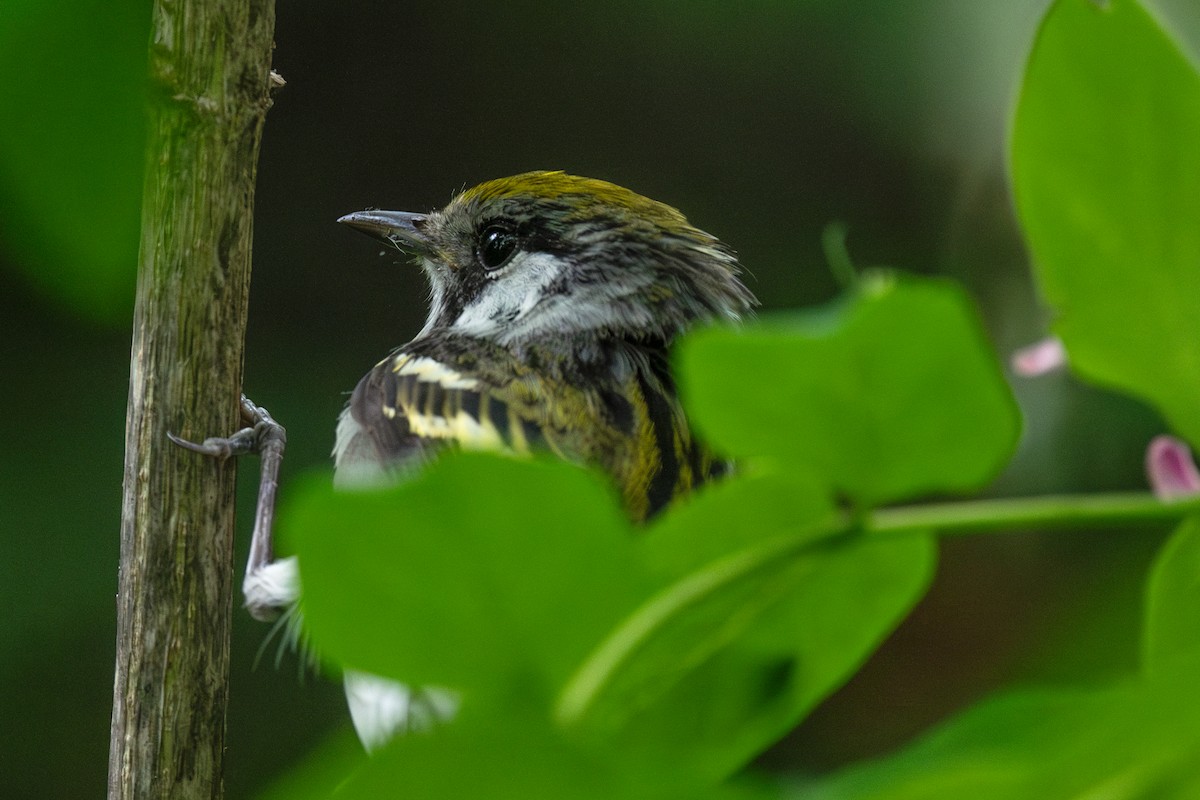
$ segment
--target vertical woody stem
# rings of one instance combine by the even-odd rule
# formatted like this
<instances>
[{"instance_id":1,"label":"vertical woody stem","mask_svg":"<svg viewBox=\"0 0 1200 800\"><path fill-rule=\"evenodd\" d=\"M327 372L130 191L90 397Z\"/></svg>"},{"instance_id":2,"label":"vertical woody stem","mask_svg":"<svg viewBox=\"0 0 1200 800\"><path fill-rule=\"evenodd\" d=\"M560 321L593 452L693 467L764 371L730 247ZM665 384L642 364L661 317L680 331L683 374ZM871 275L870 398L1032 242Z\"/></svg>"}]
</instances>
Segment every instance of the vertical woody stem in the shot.
<instances>
[{"instance_id":1,"label":"vertical woody stem","mask_svg":"<svg viewBox=\"0 0 1200 800\"><path fill-rule=\"evenodd\" d=\"M168 430L194 438L237 428L250 269L255 172L262 128L270 101L274 0L155 0L149 58L151 94L138 284L133 332L122 511L116 671L110 746L108 798L216 798L221 796L229 658L235 463L195 457L166 440Z\"/></svg>"}]
</instances>

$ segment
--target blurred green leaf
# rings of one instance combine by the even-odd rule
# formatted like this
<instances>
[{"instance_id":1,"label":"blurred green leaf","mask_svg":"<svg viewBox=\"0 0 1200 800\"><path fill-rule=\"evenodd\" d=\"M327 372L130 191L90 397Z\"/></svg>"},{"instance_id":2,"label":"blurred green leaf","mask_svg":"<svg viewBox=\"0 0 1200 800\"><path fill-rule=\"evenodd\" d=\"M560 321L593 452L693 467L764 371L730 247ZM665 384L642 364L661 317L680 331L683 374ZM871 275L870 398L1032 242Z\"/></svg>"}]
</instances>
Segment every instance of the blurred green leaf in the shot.
<instances>
[{"instance_id":1,"label":"blurred green leaf","mask_svg":"<svg viewBox=\"0 0 1200 800\"><path fill-rule=\"evenodd\" d=\"M638 537L623 520L611 494L591 473L565 463L460 453L446 456L402 486L384 492L337 494L320 484L296 492L281 521L302 556L305 619L318 648L341 663L417 684L435 683L465 690L467 708L524 704L550 720L551 695L561 690L558 721L600 743L620 742L623 753L668 764L682 775L723 778L773 742L851 674L921 595L932 573L933 548L927 537L870 540L844 532L845 525L811 484L769 476L731 480L674 509Z\"/></svg>"},{"instance_id":2,"label":"blurred green leaf","mask_svg":"<svg viewBox=\"0 0 1200 800\"><path fill-rule=\"evenodd\" d=\"M861 289L835 308L764 321L743 330L710 329L685 339L678 360L682 392L699 429L721 450L739 456L770 456L790 466L812 470L864 505L899 500L934 491L957 491L977 488L997 473L1014 448L1020 427L1017 409L966 293L947 281L872 275L864 279Z\"/></svg>"},{"instance_id":3,"label":"blurred green leaf","mask_svg":"<svg viewBox=\"0 0 1200 800\"><path fill-rule=\"evenodd\" d=\"M0 207L4 207L4 230L0 245L28 282L50 298L91 319L123 325L128 323L136 274L144 143L146 50L149 39L150 4L129 0L113 3L96 0L6 0L0 7L0 84Z\"/></svg>"},{"instance_id":4,"label":"blurred green leaf","mask_svg":"<svg viewBox=\"0 0 1200 800\"><path fill-rule=\"evenodd\" d=\"M778 791L745 783L726 787L703 786L686 779L669 763L629 762L604 751L593 751L570 740L546 721L514 709L500 717L476 718L469 713L428 735L410 736L396 741L343 784L337 798L411 798L458 800L465 798L567 798L580 800L622 798L653 800L706 800L762 800L780 795Z\"/></svg>"},{"instance_id":5,"label":"blurred green leaf","mask_svg":"<svg viewBox=\"0 0 1200 800\"><path fill-rule=\"evenodd\" d=\"M847 769L829 779L802 787L795 796L807 800L932 800L936 798L986 800L1082 798L1179 800L1200 797L1200 708L1194 685L1193 670L1153 683L1135 682L1101 690L1070 690L1015 693L982 703L893 756Z\"/></svg>"},{"instance_id":6,"label":"blurred green leaf","mask_svg":"<svg viewBox=\"0 0 1200 800\"><path fill-rule=\"evenodd\" d=\"M607 486L589 471L558 461L520 461L492 454L460 453L436 461L410 482L379 492L334 493L327 479L295 491L281 524L301 554L305 622L322 652L346 665L417 684L436 683L491 697L513 690L510 680L549 682L526 687L530 692L551 691L606 632L635 607L649 589L634 561L632 534Z\"/></svg>"},{"instance_id":7,"label":"blurred green leaf","mask_svg":"<svg viewBox=\"0 0 1200 800\"><path fill-rule=\"evenodd\" d=\"M1143 639L1144 666L1150 673L1180 659L1200 657L1200 519L1193 517L1182 524L1160 552L1150 577L1147 593L1146 621Z\"/></svg>"},{"instance_id":8,"label":"blurred green leaf","mask_svg":"<svg viewBox=\"0 0 1200 800\"><path fill-rule=\"evenodd\" d=\"M1179 432L1200 445L1200 251L1200 76L1147 11L1132 0L1059 0L1045 19L1027 68L1012 139L1012 170L1018 209L1044 295L1057 312L1055 328L1066 344L1073 367L1088 378L1134 394L1156 406Z\"/></svg>"},{"instance_id":9,"label":"blurred green leaf","mask_svg":"<svg viewBox=\"0 0 1200 800\"><path fill-rule=\"evenodd\" d=\"M666 586L717 560L785 536L817 539L843 527L830 497L816 477L794 474L783 476L759 471L748 475L738 475L704 487L685 502L675 504L670 511L652 522L646 534L639 537L637 544L638 560L653 576L657 586Z\"/></svg>"},{"instance_id":10,"label":"blurred green leaf","mask_svg":"<svg viewBox=\"0 0 1200 800\"><path fill-rule=\"evenodd\" d=\"M642 755L715 780L735 772L798 723L811 708L850 676L922 595L932 575L936 552L928 536L872 540L832 529L827 514L814 517L810 489L780 481L746 482L709 494L667 518L645 539L643 552L662 548L659 538L682 550L690 533L703 542L740 539L739 530L753 529L758 541L685 576L651 599L596 651L564 691L558 713Z\"/></svg>"}]
</instances>

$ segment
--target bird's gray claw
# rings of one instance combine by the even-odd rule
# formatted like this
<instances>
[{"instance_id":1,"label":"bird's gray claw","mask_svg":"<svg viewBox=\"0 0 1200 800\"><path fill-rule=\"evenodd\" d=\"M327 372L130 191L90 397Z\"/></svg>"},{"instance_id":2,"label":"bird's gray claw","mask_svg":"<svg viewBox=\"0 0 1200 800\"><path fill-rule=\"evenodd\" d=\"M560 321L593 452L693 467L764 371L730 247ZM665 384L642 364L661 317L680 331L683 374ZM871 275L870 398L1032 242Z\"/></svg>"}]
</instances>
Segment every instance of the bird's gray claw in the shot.
<instances>
[{"instance_id":1,"label":"bird's gray claw","mask_svg":"<svg viewBox=\"0 0 1200 800\"><path fill-rule=\"evenodd\" d=\"M206 438L202 443L196 443L182 438L170 432L166 434L169 440L183 448L206 456L224 460L232 456L240 455L258 451L256 428L245 428L229 437L214 437Z\"/></svg>"},{"instance_id":2,"label":"bird's gray claw","mask_svg":"<svg viewBox=\"0 0 1200 800\"><path fill-rule=\"evenodd\" d=\"M238 456L250 453L261 454L268 449L277 448L281 453L286 440L285 430L274 420L266 409L258 406L243 395L241 399L241 414L243 421L251 426L242 429L228 437L210 437L199 443L184 439L171 432L167 432L168 439L183 448L210 457L224 460L232 456Z\"/></svg>"}]
</instances>

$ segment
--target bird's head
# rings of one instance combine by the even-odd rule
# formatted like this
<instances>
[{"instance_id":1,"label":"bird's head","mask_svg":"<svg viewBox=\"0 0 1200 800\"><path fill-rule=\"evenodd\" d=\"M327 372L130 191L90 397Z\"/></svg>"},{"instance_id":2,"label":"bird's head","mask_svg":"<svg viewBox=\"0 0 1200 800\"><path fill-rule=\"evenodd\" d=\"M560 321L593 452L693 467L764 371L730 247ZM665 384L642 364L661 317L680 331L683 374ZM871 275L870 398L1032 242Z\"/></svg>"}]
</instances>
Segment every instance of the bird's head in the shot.
<instances>
[{"instance_id":1,"label":"bird's head","mask_svg":"<svg viewBox=\"0 0 1200 800\"><path fill-rule=\"evenodd\" d=\"M427 214L374 210L350 214L338 220L417 256L431 283L431 310L423 333L447 330L512 346L578 335L667 342L693 322L738 318L755 304L755 298L739 279L740 268L733 252L716 238L690 225L678 210L608 182L553 172L531 172L483 183L458 195L444 208Z\"/></svg>"}]
</instances>

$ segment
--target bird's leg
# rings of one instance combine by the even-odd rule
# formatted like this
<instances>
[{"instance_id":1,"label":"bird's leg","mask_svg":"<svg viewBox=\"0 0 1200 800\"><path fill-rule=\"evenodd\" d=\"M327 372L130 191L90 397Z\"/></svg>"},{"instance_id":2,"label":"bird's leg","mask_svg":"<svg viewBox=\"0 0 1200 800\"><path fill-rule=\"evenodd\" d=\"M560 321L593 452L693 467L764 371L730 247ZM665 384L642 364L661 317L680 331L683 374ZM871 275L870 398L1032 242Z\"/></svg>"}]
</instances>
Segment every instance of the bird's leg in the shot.
<instances>
[{"instance_id":1,"label":"bird's leg","mask_svg":"<svg viewBox=\"0 0 1200 800\"><path fill-rule=\"evenodd\" d=\"M270 620L277 616L280 609L293 603L298 598L298 578L295 560L290 558L274 562L272 530L279 470L286 444L286 431L265 409L257 405L243 395L241 399L241 418L248 426L229 436L209 438L200 443L194 443L168 433L168 438L181 447L207 456L224 460L230 457L252 453L258 454L261 460L260 481L250 552L243 587L246 607L255 619Z\"/></svg>"}]
</instances>

